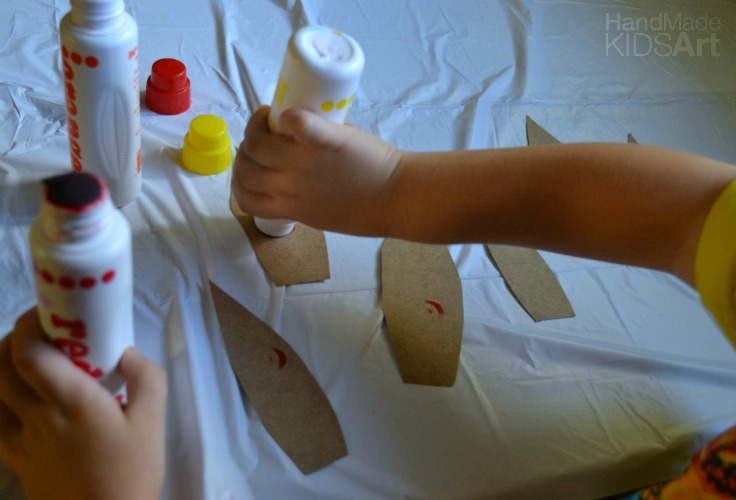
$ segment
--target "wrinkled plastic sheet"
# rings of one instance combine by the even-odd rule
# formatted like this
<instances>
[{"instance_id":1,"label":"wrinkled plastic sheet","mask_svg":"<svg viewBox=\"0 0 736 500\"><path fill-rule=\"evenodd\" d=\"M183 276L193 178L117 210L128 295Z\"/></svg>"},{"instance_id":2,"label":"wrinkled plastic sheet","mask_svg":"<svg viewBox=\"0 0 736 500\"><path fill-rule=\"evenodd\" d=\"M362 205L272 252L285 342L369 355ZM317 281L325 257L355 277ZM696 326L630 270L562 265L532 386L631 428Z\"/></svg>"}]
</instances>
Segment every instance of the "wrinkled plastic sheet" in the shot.
<instances>
[{"instance_id":1,"label":"wrinkled plastic sheet","mask_svg":"<svg viewBox=\"0 0 736 500\"><path fill-rule=\"evenodd\" d=\"M161 116L142 108L144 191L124 212L134 230L136 343L144 354L166 368L170 381L166 443L167 471L163 499L398 498L592 498L616 493L678 475L691 453L736 420L736 357L693 291L675 278L658 272L542 252L577 312L574 318L534 323L515 301L481 245L450 246L462 280L466 321L457 383L451 389L404 385L398 373L382 314L378 257L381 240L326 233L333 278L324 282L286 287L272 287L228 207L230 172L206 178L185 172L175 163L191 118L207 112L223 118L236 145L249 116L260 103L270 103L288 35L302 24L325 24L345 31L361 43L368 63L348 120L404 149L420 150L525 146L524 118L527 114L563 142L590 141L624 142L630 132L642 143L676 148L736 163L736 8L732 2L527 2L327 0L127 1L127 8L139 23L142 89L155 59L173 56L186 64L192 87L192 108L180 116ZM70 4L62 0L7 0L0 25L0 332L9 332L18 316L35 302L26 234L38 208L38 179L70 168L57 25ZM210 278L280 333L303 358L334 406L345 433L349 456L305 477L272 440L239 388L230 370L207 285ZM0 498L21 497L15 478L0 470ZM682 24L706 16L720 20L719 28L704 31ZM626 17L647 17L648 26L625 31ZM669 55L663 35L648 54L646 41L669 32ZM658 32L651 18L665 18L671 25ZM684 32L693 47L673 50Z\"/></svg>"}]
</instances>

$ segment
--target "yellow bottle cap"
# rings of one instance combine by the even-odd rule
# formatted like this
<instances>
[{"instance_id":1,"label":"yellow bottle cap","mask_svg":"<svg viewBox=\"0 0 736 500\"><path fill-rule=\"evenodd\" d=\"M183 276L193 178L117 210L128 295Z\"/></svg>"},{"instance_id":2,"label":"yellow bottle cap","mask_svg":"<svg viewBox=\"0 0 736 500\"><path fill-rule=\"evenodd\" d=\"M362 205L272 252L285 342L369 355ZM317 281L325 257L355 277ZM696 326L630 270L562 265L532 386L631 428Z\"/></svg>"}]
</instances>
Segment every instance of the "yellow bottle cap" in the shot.
<instances>
[{"instance_id":1,"label":"yellow bottle cap","mask_svg":"<svg viewBox=\"0 0 736 500\"><path fill-rule=\"evenodd\" d=\"M220 118L213 115L206 114L195 117L190 123L189 132L185 135L182 156L183 166L188 170L200 175L211 175L221 173L229 167L232 161L231 140L227 133L227 124Z\"/></svg>"}]
</instances>

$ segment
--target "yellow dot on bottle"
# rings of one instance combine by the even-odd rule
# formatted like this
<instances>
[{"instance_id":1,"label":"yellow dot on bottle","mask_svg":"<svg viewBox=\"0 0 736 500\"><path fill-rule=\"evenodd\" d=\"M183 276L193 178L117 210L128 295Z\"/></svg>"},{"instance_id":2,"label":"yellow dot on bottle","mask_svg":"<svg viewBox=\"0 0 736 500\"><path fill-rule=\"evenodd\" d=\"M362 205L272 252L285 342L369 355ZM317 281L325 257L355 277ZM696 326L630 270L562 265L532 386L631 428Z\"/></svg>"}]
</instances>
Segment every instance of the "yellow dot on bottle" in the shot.
<instances>
[{"instance_id":1,"label":"yellow dot on bottle","mask_svg":"<svg viewBox=\"0 0 736 500\"><path fill-rule=\"evenodd\" d=\"M287 89L287 85L283 81L279 80L277 84L275 95L275 103L278 108L282 107L285 97Z\"/></svg>"},{"instance_id":2,"label":"yellow dot on bottle","mask_svg":"<svg viewBox=\"0 0 736 500\"><path fill-rule=\"evenodd\" d=\"M352 103L353 99L354 101L355 93L354 93L350 95L347 101L348 104Z\"/></svg>"},{"instance_id":3,"label":"yellow dot on bottle","mask_svg":"<svg viewBox=\"0 0 736 500\"><path fill-rule=\"evenodd\" d=\"M347 100L345 99L343 99L338 102L337 107L338 110L342 110L346 105L347 104Z\"/></svg>"},{"instance_id":4,"label":"yellow dot on bottle","mask_svg":"<svg viewBox=\"0 0 736 500\"><path fill-rule=\"evenodd\" d=\"M334 106L334 103L331 101L324 101L321 106L321 110L324 112L328 112L332 110Z\"/></svg>"}]
</instances>

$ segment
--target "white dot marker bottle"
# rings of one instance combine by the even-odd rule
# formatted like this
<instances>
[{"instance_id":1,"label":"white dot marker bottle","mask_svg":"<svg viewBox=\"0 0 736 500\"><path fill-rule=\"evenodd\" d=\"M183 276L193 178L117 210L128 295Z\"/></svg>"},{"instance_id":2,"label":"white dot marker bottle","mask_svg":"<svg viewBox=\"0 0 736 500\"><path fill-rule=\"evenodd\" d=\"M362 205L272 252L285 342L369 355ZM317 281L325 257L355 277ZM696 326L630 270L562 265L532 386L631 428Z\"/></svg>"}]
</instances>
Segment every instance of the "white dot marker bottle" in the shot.
<instances>
[{"instance_id":1,"label":"white dot marker bottle","mask_svg":"<svg viewBox=\"0 0 736 500\"><path fill-rule=\"evenodd\" d=\"M123 0L71 0L71 11L64 16L59 27L72 169L77 172L85 171L100 175L107 181L113 202L118 208L134 200L141 188L141 154L138 43L138 28L132 17L125 12Z\"/></svg>"},{"instance_id":2,"label":"white dot marker bottle","mask_svg":"<svg viewBox=\"0 0 736 500\"><path fill-rule=\"evenodd\" d=\"M278 132L278 120L284 110L294 107L301 107L316 113L329 120L338 123L344 123L351 104L364 66L364 54L356 41L346 34L325 26L305 26L296 31L289 40L276 88L269 117L269 123L273 131ZM263 219L256 216L255 224L265 234L275 237L285 236L293 230L295 222L282 219Z\"/></svg>"},{"instance_id":3,"label":"white dot marker bottle","mask_svg":"<svg viewBox=\"0 0 736 500\"><path fill-rule=\"evenodd\" d=\"M40 320L46 334L76 365L95 378L122 403L126 402L125 381L118 369L118 363L125 349L134 345L131 229L126 219L111 203L107 186L102 178L88 173L70 173L44 180L44 192L40 214L32 225L29 238L32 257Z\"/></svg>"}]
</instances>

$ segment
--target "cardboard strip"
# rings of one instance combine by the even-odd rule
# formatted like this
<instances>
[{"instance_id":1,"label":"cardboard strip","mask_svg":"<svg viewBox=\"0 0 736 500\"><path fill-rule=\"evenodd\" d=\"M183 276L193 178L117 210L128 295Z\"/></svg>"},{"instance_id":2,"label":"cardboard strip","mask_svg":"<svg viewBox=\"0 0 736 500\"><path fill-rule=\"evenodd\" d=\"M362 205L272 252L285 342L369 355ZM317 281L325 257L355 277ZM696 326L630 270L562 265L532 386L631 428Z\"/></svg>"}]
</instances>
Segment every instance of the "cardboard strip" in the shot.
<instances>
[{"instance_id":1,"label":"cardboard strip","mask_svg":"<svg viewBox=\"0 0 736 500\"><path fill-rule=\"evenodd\" d=\"M230 362L240 384L267 431L304 474L309 474L348 454L342 431L333 408L323 391L298 355L285 340L211 281L210 287Z\"/></svg>"},{"instance_id":2,"label":"cardboard strip","mask_svg":"<svg viewBox=\"0 0 736 500\"><path fill-rule=\"evenodd\" d=\"M454 384L458 367L464 320L461 283L455 264L445 246L414 243L387 238L382 247L382 293L383 309L393 348L402 378L405 383L450 387Z\"/></svg>"},{"instance_id":3,"label":"cardboard strip","mask_svg":"<svg viewBox=\"0 0 736 500\"><path fill-rule=\"evenodd\" d=\"M545 320L571 317L575 316L574 310L554 274L540 255L536 250L527 248L503 245L486 245L495 264L515 298L535 322Z\"/></svg>"},{"instance_id":4,"label":"cardboard strip","mask_svg":"<svg viewBox=\"0 0 736 500\"><path fill-rule=\"evenodd\" d=\"M526 118L526 128L528 145L531 146L538 145L557 144L561 143L558 140L528 116Z\"/></svg>"},{"instance_id":5,"label":"cardboard strip","mask_svg":"<svg viewBox=\"0 0 736 500\"><path fill-rule=\"evenodd\" d=\"M274 238L264 234L256 227L253 216L241 211L232 195L229 203L231 210L248 237L261 264L276 286L282 286L326 280L330 278L329 259L325 237L323 232L297 222L293 232L283 237Z\"/></svg>"}]
</instances>

